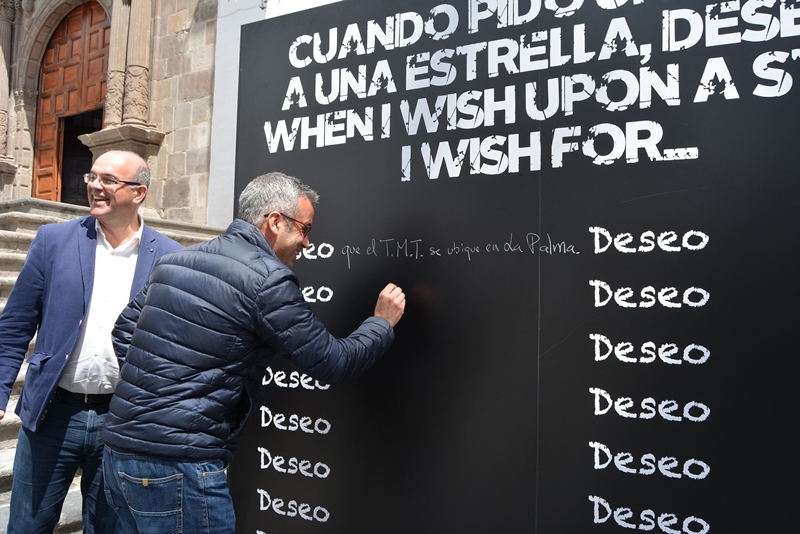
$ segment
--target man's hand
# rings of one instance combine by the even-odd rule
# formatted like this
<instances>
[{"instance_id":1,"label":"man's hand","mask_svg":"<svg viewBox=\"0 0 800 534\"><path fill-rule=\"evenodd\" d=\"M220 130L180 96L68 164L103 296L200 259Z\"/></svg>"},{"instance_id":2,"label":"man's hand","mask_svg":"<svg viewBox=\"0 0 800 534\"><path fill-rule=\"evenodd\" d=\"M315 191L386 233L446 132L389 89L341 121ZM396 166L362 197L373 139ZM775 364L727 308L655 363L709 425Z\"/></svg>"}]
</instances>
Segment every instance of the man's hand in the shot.
<instances>
[{"instance_id":1,"label":"man's hand","mask_svg":"<svg viewBox=\"0 0 800 534\"><path fill-rule=\"evenodd\" d=\"M405 295L401 288L390 282L382 291L379 296L376 306L374 315L383 318L393 327L398 323L404 312L406 300Z\"/></svg>"},{"instance_id":2,"label":"man's hand","mask_svg":"<svg viewBox=\"0 0 800 534\"><path fill-rule=\"evenodd\" d=\"M5 412L4 410L0 410L0 419L1 421L4 417Z\"/></svg>"}]
</instances>

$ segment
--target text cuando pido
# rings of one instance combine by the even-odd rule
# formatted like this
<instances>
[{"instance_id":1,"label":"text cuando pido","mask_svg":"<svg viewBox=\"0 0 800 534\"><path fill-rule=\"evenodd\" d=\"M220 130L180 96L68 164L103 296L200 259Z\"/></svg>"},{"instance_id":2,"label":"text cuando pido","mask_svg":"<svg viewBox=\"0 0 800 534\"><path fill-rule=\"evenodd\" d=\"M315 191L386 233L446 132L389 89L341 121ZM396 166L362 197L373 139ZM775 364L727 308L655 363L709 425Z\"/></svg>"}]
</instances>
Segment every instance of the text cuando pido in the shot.
<instances>
[{"instance_id":1,"label":"text cuando pido","mask_svg":"<svg viewBox=\"0 0 800 534\"><path fill-rule=\"evenodd\" d=\"M580 116L595 109L611 113L651 109L656 106L685 107L722 99L732 103L744 98L776 98L786 96L793 87L792 63L800 58L800 50L793 41L800 35L800 10L792 0L735 0L696 7L668 6L648 13L657 21L649 21L639 13L651 5L641 1L464 0L458 3L441 3L426 11L402 11L379 18L311 29L287 43L285 61L290 73L279 112L300 114L312 101L323 107L339 105L339 109L302 116L268 117L263 128L269 153L337 146L357 138L366 143L388 139L401 130L406 137L429 136L416 145L403 143L398 157L401 182L423 173L429 179L467 175L500 175L562 168L577 152L597 164L682 161L700 158L699 146L663 146L664 126L655 120L609 120L590 125L580 122ZM601 9L587 22L542 28L542 14L552 15L557 24L589 9L593 2ZM543 121L576 116L573 126L542 128ZM688 56L705 64L700 73L682 66ZM481 135L480 130L502 123L508 128L501 134ZM742 56L750 64L745 74L730 60ZM752 46L774 41L772 51ZM394 117L401 118L403 128L392 128ZM458 130L475 132L471 135L449 135ZM422 98L402 97L428 91ZM497 77L513 82L500 87ZM654 33L649 22L662 29ZM458 83L458 90L444 89Z\"/></svg>"}]
</instances>

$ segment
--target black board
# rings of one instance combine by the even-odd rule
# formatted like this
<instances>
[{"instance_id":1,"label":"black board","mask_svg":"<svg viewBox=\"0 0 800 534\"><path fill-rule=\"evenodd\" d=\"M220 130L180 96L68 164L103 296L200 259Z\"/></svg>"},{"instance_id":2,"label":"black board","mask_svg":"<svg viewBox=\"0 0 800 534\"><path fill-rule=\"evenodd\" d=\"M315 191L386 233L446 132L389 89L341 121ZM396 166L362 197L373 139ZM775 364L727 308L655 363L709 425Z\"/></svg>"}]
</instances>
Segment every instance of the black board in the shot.
<instances>
[{"instance_id":1,"label":"black board","mask_svg":"<svg viewBox=\"0 0 800 534\"><path fill-rule=\"evenodd\" d=\"M345 336L372 312L376 295L389 280L404 286L409 303L391 352L358 381L321 390L281 362L274 362L229 476L239 532L347 533L468 532L788 532L796 522L798 411L793 395L798 375L797 236L800 97L793 83L800 75L800 4L763 1L720 4L611 0L454 2L347 0L341 3L245 26L242 31L235 193L256 175L275 170L298 176L322 194L310 239L316 248L294 265L315 311L335 335ZM385 31L389 16L403 28L400 39L368 49L370 20ZM430 178L423 146L437 154L467 152L459 172L442 163ZM333 71L352 75L356 86L363 65L366 96L331 90ZM444 105L438 124L406 125L402 110L434 109ZM489 121L473 116L489 99L499 108ZM499 158L513 142L524 157ZM322 134L303 137L303 117ZM329 61L331 28L338 29ZM322 42L315 61L314 34ZM539 142L539 156L525 149Z\"/></svg>"}]
</instances>

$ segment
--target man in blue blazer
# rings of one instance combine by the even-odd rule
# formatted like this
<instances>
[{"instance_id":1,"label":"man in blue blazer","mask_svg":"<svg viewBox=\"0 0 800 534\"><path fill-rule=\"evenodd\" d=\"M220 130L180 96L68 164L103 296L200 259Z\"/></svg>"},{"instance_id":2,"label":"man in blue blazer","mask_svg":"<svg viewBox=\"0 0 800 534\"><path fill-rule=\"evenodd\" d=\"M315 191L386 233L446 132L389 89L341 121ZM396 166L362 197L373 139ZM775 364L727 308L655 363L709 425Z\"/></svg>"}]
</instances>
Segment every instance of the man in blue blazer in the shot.
<instances>
[{"instance_id":1,"label":"man in blue blazer","mask_svg":"<svg viewBox=\"0 0 800 534\"><path fill-rule=\"evenodd\" d=\"M101 467L103 442L100 436L118 377L118 369L111 342L111 329L119 313L144 285L157 259L181 245L144 225L138 212L151 180L146 161L132 152L112 151L99 156L85 177L91 215L74 221L42 226L30 247L27 258L0 319L0 419L4 416L11 390L33 335L37 336L34 353L30 356L24 386L16 410L22 422L15 458L8 533L54 532L66 494L79 466L82 470L83 521L85 533L111 534L116 528L116 515L106 502Z\"/></svg>"}]
</instances>

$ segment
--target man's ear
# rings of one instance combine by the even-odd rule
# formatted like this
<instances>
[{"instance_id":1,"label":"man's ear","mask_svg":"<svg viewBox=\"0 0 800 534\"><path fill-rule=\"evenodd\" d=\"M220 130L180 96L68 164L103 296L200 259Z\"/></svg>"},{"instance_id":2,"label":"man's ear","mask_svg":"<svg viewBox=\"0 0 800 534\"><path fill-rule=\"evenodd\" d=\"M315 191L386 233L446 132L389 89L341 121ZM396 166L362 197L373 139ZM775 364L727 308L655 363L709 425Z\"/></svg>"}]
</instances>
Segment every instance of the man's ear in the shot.
<instances>
[{"instance_id":1,"label":"man's ear","mask_svg":"<svg viewBox=\"0 0 800 534\"><path fill-rule=\"evenodd\" d=\"M273 212L264 218L259 229L270 245L273 245L276 240L280 230L281 222L282 224L281 217L277 212Z\"/></svg>"},{"instance_id":2,"label":"man's ear","mask_svg":"<svg viewBox=\"0 0 800 534\"><path fill-rule=\"evenodd\" d=\"M144 202L148 191L148 187L144 185L141 185L137 187L136 186L135 191L134 202L140 205Z\"/></svg>"}]
</instances>

